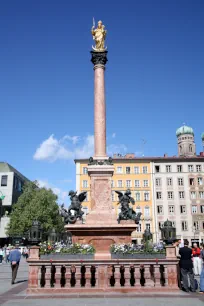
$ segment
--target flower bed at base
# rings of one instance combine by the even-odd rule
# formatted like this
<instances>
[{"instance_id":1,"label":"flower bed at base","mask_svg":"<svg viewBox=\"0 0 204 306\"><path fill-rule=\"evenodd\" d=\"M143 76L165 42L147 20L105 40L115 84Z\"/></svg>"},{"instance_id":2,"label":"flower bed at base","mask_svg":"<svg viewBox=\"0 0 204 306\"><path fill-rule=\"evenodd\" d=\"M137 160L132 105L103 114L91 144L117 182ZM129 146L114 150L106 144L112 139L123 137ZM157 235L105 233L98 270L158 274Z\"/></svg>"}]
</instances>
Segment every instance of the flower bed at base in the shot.
<instances>
[{"instance_id":1,"label":"flower bed at base","mask_svg":"<svg viewBox=\"0 0 204 306\"><path fill-rule=\"evenodd\" d=\"M69 245L67 246L61 243L58 243L52 244L48 242L45 242L40 244L40 258L50 260L50 259L55 260L77 259L81 260L84 259L93 259L94 257L95 249L92 245L86 244L77 244L79 243Z\"/></svg>"},{"instance_id":2,"label":"flower bed at base","mask_svg":"<svg viewBox=\"0 0 204 306\"><path fill-rule=\"evenodd\" d=\"M144 245L124 244L115 244L111 245L110 250L112 259L154 259L165 258L166 256L165 248L163 244L154 244L150 242L146 242Z\"/></svg>"}]
</instances>

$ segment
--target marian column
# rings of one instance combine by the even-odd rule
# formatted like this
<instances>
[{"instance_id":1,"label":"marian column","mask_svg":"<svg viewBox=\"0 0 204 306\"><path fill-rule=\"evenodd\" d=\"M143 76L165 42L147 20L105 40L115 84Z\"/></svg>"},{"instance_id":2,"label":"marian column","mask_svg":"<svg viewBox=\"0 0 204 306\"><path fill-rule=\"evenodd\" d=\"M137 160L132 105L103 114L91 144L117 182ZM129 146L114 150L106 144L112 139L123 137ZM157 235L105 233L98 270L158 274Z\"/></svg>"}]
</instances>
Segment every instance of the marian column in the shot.
<instances>
[{"instance_id":1,"label":"marian column","mask_svg":"<svg viewBox=\"0 0 204 306\"><path fill-rule=\"evenodd\" d=\"M105 42L106 32L105 27L100 20L96 29L92 28L91 32L95 41L95 45L92 49L91 54L91 60L94 66L94 144L95 149L93 158L90 158L88 169L88 173L91 180L91 211L86 220L86 224L93 224L97 223L104 224L117 224L117 217L114 208L112 207L111 184L111 180L114 170L112 159L107 157L106 150L106 116L105 93L105 79L104 75L105 69L105 65L107 61L107 51L105 47Z\"/></svg>"}]
</instances>

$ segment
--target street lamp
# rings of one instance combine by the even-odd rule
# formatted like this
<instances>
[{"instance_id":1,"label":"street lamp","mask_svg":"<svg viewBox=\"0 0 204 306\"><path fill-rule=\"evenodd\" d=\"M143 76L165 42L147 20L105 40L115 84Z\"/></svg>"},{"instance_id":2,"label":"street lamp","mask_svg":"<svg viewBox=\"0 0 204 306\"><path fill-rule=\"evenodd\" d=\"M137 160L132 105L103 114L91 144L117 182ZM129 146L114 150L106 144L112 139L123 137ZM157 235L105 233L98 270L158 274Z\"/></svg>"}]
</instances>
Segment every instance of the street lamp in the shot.
<instances>
[{"instance_id":1,"label":"street lamp","mask_svg":"<svg viewBox=\"0 0 204 306\"><path fill-rule=\"evenodd\" d=\"M0 192L0 200L4 200L5 197L1 191Z\"/></svg>"},{"instance_id":2,"label":"street lamp","mask_svg":"<svg viewBox=\"0 0 204 306\"><path fill-rule=\"evenodd\" d=\"M37 243L41 242L42 238L42 228L40 222L38 220L34 220L33 219L31 228L29 232L29 237L28 241L32 244L39 244Z\"/></svg>"},{"instance_id":3,"label":"street lamp","mask_svg":"<svg viewBox=\"0 0 204 306\"><path fill-rule=\"evenodd\" d=\"M3 201L5 197L1 191L0 192L0 218L1 218L3 214L2 213L2 199Z\"/></svg>"},{"instance_id":4,"label":"street lamp","mask_svg":"<svg viewBox=\"0 0 204 306\"><path fill-rule=\"evenodd\" d=\"M164 222L164 225L162 229L161 227L162 237L163 241L167 244L172 244L172 243L176 238L176 229L177 228L173 227L172 222L167 219L168 220Z\"/></svg>"}]
</instances>

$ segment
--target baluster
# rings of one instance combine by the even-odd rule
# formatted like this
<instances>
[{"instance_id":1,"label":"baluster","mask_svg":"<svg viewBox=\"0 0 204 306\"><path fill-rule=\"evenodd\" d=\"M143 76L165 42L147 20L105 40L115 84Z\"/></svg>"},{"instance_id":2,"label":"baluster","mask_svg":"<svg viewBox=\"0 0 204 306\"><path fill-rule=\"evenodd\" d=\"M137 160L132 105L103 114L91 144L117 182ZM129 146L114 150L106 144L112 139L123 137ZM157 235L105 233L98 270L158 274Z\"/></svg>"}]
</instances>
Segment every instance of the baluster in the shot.
<instances>
[{"instance_id":1,"label":"baluster","mask_svg":"<svg viewBox=\"0 0 204 306\"><path fill-rule=\"evenodd\" d=\"M75 287L77 288L81 288L81 264L80 266L76 266L76 274L75 272L76 283Z\"/></svg>"},{"instance_id":2,"label":"baluster","mask_svg":"<svg viewBox=\"0 0 204 306\"><path fill-rule=\"evenodd\" d=\"M87 288L91 288L91 275L92 277L91 270L91 266L86 266L86 271L85 275L86 281L85 287Z\"/></svg>"},{"instance_id":3,"label":"baluster","mask_svg":"<svg viewBox=\"0 0 204 306\"><path fill-rule=\"evenodd\" d=\"M107 288L108 280L107 266L103 265L99 265L98 268L98 277L97 275L98 281L98 288L105 290Z\"/></svg>"},{"instance_id":4,"label":"baluster","mask_svg":"<svg viewBox=\"0 0 204 306\"><path fill-rule=\"evenodd\" d=\"M144 273L145 283L145 287L154 287L154 283L152 279L151 280L150 265L146 265L144 267L145 269Z\"/></svg>"},{"instance_id":5,"label":"baluster","mask_svg":"<svg viewBox=\"0 0 204 306\"><path fill-rule=\"evenodd\" d=\"M51 286L50 281L51 283L51 265L47 266L46 265L45 280L45 284L44 288L50 288Z\"/></svg>"},{"instance_id":6,"label":"baluster","mask_svg":"<svg viewBox=\"0 0 204 306\"><path fill-rule=\"evenodd\" d=\"M163 265L164 270L163 274L164 280L164 286L168 286L168 272L167 265Z\"/></svg>"},{"instance_id":7,"label":"baluster","mask_svg":"<svg viewBox=\"0 0 204 306\"><path fill-rule=\"evenodd\" d=\"M113 287L117 288L121 288L120 279L121 279L120 266L115 265L114 268L115 266L115 271L114 275L115 279L115 286Z\"/></svg>"},{"instance_id":8,"label":"baluster","mask_svg":"<svg viewBox=\"0 0 204 306\"><path fill-rule=\"evenodd\" d=\"M160 267L161 266L157 264L155 265L154 266L154 275L155 287L161 287L161 281L160 283L161 278Z\"/></svg>"},{"instance_id":9,"label":"baluster","mask_svg":"<svg viewBox=\"0 0 204 306\"><path fill-rule=\"evenodd\" d=\"M136 266L135 267L135 275L134 273L135 277L135 287L137 288L141 288L140 278L141 280L140 266L138 265Z\"/></svg>"},{"instance_id":10,"label":"baluster","mask_svg":"<svg viewBox=\"0 0 204 306\"><path fill-rule=\"evenodd\" d=\"M61 288L61 266L56 266L55 281L55 286L53 287L57 288Z\"/></svg>"},{"instance_id":11,"label":"baluster","mask_svg":"<svg viewBox=\"0 0 204 306\"><path fill-rule=\"evenodd\" d=\"M131 276L130 271L130 267L131 266L127 265L123 267L125 268L124 272L124 276L125 282L124 283L124 287L130 287L130 280Z\"/></svg>"}]
</instances>

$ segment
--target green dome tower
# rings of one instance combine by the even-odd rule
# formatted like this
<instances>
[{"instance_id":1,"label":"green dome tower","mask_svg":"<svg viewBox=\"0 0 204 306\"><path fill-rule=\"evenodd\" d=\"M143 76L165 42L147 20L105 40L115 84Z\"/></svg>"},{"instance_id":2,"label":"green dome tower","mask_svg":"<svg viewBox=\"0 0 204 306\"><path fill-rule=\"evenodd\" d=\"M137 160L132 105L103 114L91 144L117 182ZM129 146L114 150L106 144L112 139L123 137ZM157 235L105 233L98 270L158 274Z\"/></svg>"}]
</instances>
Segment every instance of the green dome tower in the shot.
<instances>
[{"instance_id":1,"label":"green dome tower","mask_svg":"<svg viewBox=\"0 0 204 306\"><path fill-rule=\"evenodd\" d=\"M182 126L176 130L176 134L178 142L178 156L181 157L183 156L188 157L188 156L191 157L196 155L196 148L194 140L194 132L192 128L188 126L184 125Z\"/></svg>"}]
</instances>

